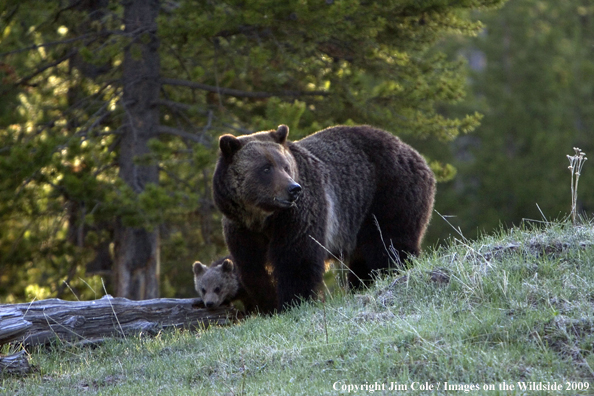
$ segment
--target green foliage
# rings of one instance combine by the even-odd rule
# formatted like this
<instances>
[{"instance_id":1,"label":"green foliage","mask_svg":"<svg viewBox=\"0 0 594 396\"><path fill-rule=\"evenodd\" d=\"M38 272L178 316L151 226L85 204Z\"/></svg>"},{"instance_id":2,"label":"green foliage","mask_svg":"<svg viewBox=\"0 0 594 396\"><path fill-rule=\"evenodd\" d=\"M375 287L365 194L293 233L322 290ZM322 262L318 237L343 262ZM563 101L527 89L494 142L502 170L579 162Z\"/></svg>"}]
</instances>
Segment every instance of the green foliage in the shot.
<instances>
[{"instance_id":1,"label":"green foliage","mask_svg":"<svg viewBox=\"0 0 594 396\"><path fill-rule=\"evenodd\" d=\"M460 108L467 112L477 110L485 115L475 134L461 138L452 145L453 158L439 157L442 161L451 161L458 170L456 180L439 187L436 207L441 213L458 216L453 222L471 237L478 230L491 230L502 224L518 224L524 218L544 220L569 214L571 207L570 175L566 155L573 154L573 147L579 147L587 154L594 152L594 108L590 105L594 88L594 8L589 1L519 0L508 3L496 13L487 12L476 15L488 26L477 38L463 40L454 50L468 58L472 67L469 100ZM594 213L594 171L586 163L581 176L577 210L589 214ZM447 236L450 227L440 220L432 222L432 232Z\"/></svg>"},{"instance_id":2,"label":"green foliage","mask_svg":"<svg viewBox=\"0 0 594 396\"><path fill-rule=\"evenodd\" d=\"M463 65L459 62L451 62L441 54L429 53L429 49L444 33L459 32L475 34L481 25L467 20L459 10L477 6L476 2L453 5L442 1L425 2L421 7L417 2L398 1L364 5L356 1L306 4L300 1L289 1L274 5L258 2L183 3L171 14L164 14L161 29L163 42L177 41L175 48L186 65L163 63L164 69L199 70L202 81L214 86L223 85L246 91L282 92L288 90L300 92L322 91L323 95L300 96L298 101L306 106L299 120L299 127L288 124L300 135L313 132L321 125L326 126L352 119L359 123L368 123L383 127L401 135L444 136L452 138L462 129L471 129L476 126L476 115L465 120L446 119L435 113L434 103L459 101L464 95ZM222 106L243 124L251 126L255 120L270 119L264 129L274 128L283 119L271 120L270 116L279 117L270 107L278 107L279 98L267 100L236 97L217 97L214 104ZM201 45L201 57L195 57L194 46ZM179 43L180 32L184 32L185 42ZM291 104L295 101L289 97L281 99ZM258 130L262 122L256 122Z\"/></svg>"},{"instance_id":3,"label":"green foliage","mask_svg":"<svg viewBox=\"0 0 594 396\"><path fill-rule=\"evenodd\" d=\"M451 180L455 177L456 173L456 169L450 164L444 164L437 161L432 161L429 165L434 173L438 182L442 182Z\"/></svg>"},{"instance_id":4,"label":"green foliage","mask_svg":"<svg viewBox=\"0 0 594 396\"><path fill-rule=\"evenodd\" d=\"M125 2L47 2L10 0L0 7L0 79L0 174L0 222L6 225L0 232L0 297L26 301L25 285L37 285L54 296L73 298L64 281L82 298L90 298L97 292L76 280L96 273L104 276L112 262L115 224L160 230L163 294L181 296L193 295L189 266L196 258L206 263L225 253L219 218L212 203L210 180L217 153L217 137L224 133L243 133L288 124L294 139L335 124L372 124L409 139L420 139L440 145L476 128L481 116L473 111L454 117L446 116L442 106L463 100L465 80L464 64L435 50L435 44L445 36L478 34L482 25L468 17L469 10L500 5L501 1L399 0L366 3L354 0L305 2L300 0L276 1L251 0L162 2L157 24L162 79L161 96L153 101L159 107L161 127L144 152L132 160L139 167L157 164L160 183L130 187L120 179L120 145L128 129L128 104L123 102L122 67L124 49L129 46L133 58L142 59L141 43L152 43L150 33L122 31ZM442 181L454 176L454 168L445 161L433 161L432 166ZM196 82L200 87L174 83L171 79ZM110 278L104 277L110 293Z\"/></svg>"},{"instance_id":5,"label":"green foliage","mask_svg":"<svg viewBox=\"0 0 594 396\"><path fill-rule=\"evenodd\" d=\"M275 129L270 127L270 120L279 119L287 120L286 124L292 126L291 131L292 131L291 135L292 139L298 139L305 136L299 133L299 123L302 116L306 109L306 103L296 100L292 103L284 101L279 98L272 98L267 101L264 116L255 116L252 120L256 130L260 130ZM297 132L293 132L294 129Z\"/></svg>"}]
</instances>

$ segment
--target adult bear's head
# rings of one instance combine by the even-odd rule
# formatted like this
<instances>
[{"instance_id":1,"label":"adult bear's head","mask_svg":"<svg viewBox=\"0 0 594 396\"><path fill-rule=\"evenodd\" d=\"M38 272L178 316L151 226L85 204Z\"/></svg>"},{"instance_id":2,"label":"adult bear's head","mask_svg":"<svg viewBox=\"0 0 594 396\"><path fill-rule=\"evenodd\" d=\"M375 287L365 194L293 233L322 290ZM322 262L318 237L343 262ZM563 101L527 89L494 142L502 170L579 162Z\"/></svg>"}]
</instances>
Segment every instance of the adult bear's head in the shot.
<instances>
[{"instance_id":1,"label":"adult bear's head","mask_svg":"<svg viewBox=\"0 0 594 396\"><path fill-rule=\"evenodd\" d=\"M278 210L283 210L295 206L303 188L296 182L298 178L297 164L289 148L287 138L289 130L286 125L280 125L277 130L267 131L236 137L229 135L224 135L219 138L220 155L215 172L213 181L215 202L221 211L226 215L249 223L245 217L257 214L266 215Z\"/></svg>"}]
</instances>

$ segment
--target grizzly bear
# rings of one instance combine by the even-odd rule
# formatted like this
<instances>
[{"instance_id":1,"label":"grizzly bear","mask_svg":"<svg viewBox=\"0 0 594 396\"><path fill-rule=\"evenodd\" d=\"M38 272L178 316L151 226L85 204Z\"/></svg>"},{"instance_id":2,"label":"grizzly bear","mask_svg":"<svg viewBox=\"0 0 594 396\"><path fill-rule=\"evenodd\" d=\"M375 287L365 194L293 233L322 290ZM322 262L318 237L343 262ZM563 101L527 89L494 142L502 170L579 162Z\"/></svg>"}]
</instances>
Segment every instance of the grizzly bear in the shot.
<instances>
[{"instance_id":1,"label":"grizzly bear","mask_svg":"<svg viewBox=\"0 0 594 396\"><path fill-rule=\"evenodd\" d=\"M229 256L216 261L209 267L203 264L199 260L193 263L194 282L196 290L207 309L212 309L216 308L222 304L227 304L239 300L243 305L245 309L252 309L249 297L240 281L235 266Z\"/></svg>"},{"instance_id":2,"label":"grizzly bear","mask_svg":"<svg viewBox=\"0 0 594 396\"><path fill-rule=\"evenodd\" d=\"M435 178L427 163L417 151L388 132L369 126L338 126L325 129L296 142L287 141L289 128L281 124L277 130L265 131L242 136L222 135L219 140L220 151L213 179L214 201L223 214L224 237L245 288L260 310L266 313L285 309L302 299L313 297L322 281L325 260L332 256L344 259L350 269L349 281L355 288L369 281L376 270L393 267L403 269L408 258L419 254L421 241L431 216L435 192Z\"/></svg>"}]
</instances>

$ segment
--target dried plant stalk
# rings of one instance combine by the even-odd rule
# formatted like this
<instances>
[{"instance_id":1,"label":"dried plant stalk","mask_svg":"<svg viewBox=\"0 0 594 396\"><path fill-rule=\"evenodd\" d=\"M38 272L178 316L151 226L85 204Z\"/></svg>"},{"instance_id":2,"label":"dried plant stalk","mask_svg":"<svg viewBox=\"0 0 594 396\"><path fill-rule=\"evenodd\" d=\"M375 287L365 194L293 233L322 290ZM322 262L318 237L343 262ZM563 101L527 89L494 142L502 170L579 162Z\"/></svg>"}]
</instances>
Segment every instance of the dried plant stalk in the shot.
<instances>
[{"instance_id":1,"label":"dried plant stalk","mask_svg":"<svg viewBox=\"0 0 594 396\"><path fill-rule=\"evenodd\" d=\"M574 146L575 156L566 155L570 162L569 168L571 172L571 213L572 221L573 225L576 225L577 211L577 193L579 178L583 166L587 158L584 153L578 148Z\"/></svg>"}]
</instances>

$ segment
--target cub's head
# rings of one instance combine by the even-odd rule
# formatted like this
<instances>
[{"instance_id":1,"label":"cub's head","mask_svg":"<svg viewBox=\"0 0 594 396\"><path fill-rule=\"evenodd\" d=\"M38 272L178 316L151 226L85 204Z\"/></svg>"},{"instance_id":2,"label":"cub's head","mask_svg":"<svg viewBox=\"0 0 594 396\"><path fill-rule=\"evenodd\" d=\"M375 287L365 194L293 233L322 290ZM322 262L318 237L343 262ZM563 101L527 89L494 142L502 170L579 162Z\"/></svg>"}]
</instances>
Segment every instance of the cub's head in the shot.
<instances>
[{"instance_id":1,"label":"cub's head","mask_svg":"<svg viewBox=\"0 0 594 396\"><path fill-rule=\"evenodd\" d=\"M236 137L229 135L222 135L219 141L220 155L214 177L214 195L217 206L228 216L230 201L234 207L253 213L257 212L270 213L295 206L303 188L296 181L298 177L297 164L288 147L287 137L289 132L288 126L280 125L276 131L267 131Z\"/></svg>"},{"instance_id":2,"label":"cub's head","mask_svg":"<svg viewBox=\"0 0 594 396\"><path fill-rule=\"evenodd\" d=\"M230 302L236 297L239 287L239 283L237 275L235 271L233 262L230 259L226 258L213 263L210 268L198 261L193 264L193 268L195 288L205 304L206 308L211 309L215 308L225 302Z\"/></svg>"}]
</instances>

